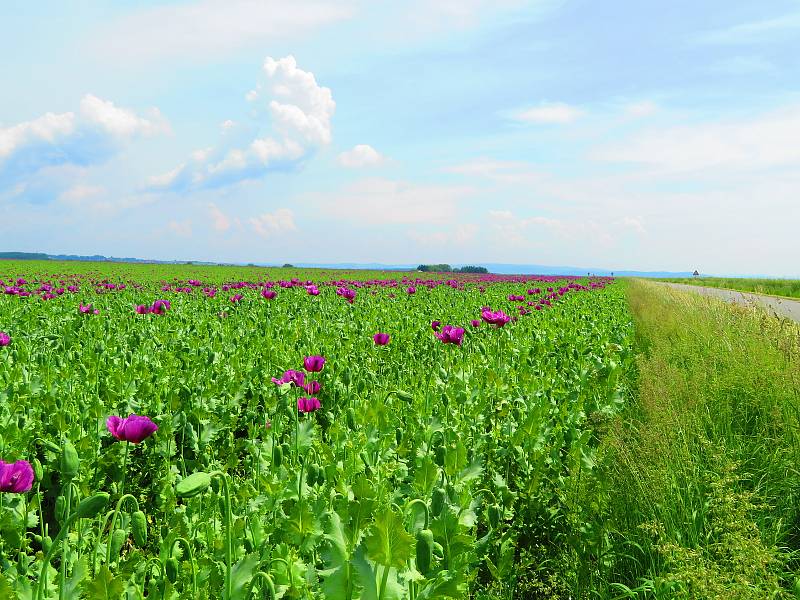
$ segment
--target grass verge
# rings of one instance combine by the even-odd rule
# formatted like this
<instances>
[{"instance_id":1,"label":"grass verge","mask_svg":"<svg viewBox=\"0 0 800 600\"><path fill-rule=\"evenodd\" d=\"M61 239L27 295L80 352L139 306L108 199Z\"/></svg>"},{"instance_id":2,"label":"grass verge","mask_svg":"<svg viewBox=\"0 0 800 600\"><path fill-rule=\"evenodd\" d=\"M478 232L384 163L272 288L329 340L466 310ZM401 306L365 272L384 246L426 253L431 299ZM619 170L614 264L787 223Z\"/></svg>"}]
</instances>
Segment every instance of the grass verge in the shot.
<instances>
[{"instance_id":1,"label":"grass verge","mask_svg":"<svg viewBox=\"0 0 800 600\"><path fill-rule=\"evenodd\" d=\"M695 278L682 278L664 279L660 281L692 285L712 287L737 291L749 292L787 298L800 299L800 280L784 279L733 278L701 277Z\"/></svg>"},{"instance_id":2,"label":"grass verge","mask_svg":"<svg viewBox=\"0 0 800 600\"><path fill-rule=\"evenodd\" d=\"M603 597L703 598L728 599L800 597L796 590L797 551L800 538L800 326L776 319L758 310L724 304L718 301L665 289L648 282L630 281L627 298L635 322L638 349L638 394L628 413L606 439L603 467L615 493L607 498L606 509L596 516L612 521L612 567L594 591Z\"/></svg>"}]
</instances>

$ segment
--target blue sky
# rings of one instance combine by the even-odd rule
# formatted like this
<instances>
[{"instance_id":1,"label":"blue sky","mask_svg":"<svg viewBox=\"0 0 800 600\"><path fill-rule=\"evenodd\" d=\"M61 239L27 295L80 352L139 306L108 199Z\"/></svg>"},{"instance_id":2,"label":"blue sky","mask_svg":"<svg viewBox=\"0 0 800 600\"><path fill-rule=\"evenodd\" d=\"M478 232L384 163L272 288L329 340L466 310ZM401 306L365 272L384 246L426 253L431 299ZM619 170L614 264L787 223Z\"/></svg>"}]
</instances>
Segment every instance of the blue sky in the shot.
<instances>
[{"instance_id":1,"label":"blue sky","mask_svg":"<svg viewBox=\"0 0 800 600\"><path fill-rule=\"evenodd\" d=\"M662 269L800 276L800 77L800 2L592 2L588 0L412 0L404 2L239 0L194 2L40 3L0 8L0 233L2 249L171 259L270 262L496 262L557 264L616 269Z\"/></svg>"}]
</instances>

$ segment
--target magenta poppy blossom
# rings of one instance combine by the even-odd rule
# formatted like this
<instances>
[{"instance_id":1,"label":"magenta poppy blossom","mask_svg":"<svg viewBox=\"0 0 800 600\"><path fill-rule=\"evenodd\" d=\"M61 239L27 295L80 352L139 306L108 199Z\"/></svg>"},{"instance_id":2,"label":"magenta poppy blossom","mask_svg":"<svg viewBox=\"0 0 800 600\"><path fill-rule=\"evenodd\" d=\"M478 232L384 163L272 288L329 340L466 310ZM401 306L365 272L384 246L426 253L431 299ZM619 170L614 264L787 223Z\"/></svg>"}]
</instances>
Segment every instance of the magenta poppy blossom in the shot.
<instances>
[{"instance_id":1,"label":"magenta poppy blossom","mask_svg":"<svg viewBox=\"0 0 800 600\"><path fill-rule=\"evenodd\" d=\"M435 320L431 322L431 327L433 330L434 331L439 331L440 325L441 325L440 321L436 320Z\"/></svg>"},{"instance_id":2,"label":"magenta poppy blossom","mask_svg":"<svg viewBox=\"0 0 800 600\"><path fill-rule=\"evenodd\" d=\"M324 357L316 355L305 357L304 362L304 367L306 371L311 372L318 372L322 370L326 361Z\"/></svg>"},{"instance_id":3,"label":"magenta poppy blossom","mask_svg":"<svg viewBox=\"0 0 800 600\"><path fill-rule=\"evenodd\" d=\"M409 286L406 291L407 291L407 294L412 295L416 293L416 287L412 286Z\"/></svg>"},{"instance_id":4,"label":"magenta poppy blossom","mask_svg":"<svg viewBox=\"0 0 800 600\"><path fill-rule=\"evenodd\" d=\"M373 337L374 343L379 346L384 346L390 343L390 335L386 333L376 333Z\"/></svg>"},{"instance_id":5,"label":"magenta poppy blossom","mask_svg":"<svg viewBox=\"0 0 800 600\"><path fill-rule=\"evenodd\" d=\"M139 444L158 430L158 426L148 417L131 414L126 418L122 418L117 416L109 416L107 420L107 428L114 437L119 440Z\"/></svg>"},{"instance_id":6,"label":"magenta poppy blossom","mask_svg":"<svg viewBox=\"0 0 800 600\"><path fill-rule=\"evenodd\" d=\"M135 308L136 313L139 314L147 314L150 312L150 308L148 306L144 305L137 305Z\"/></svg>"},{"instance_id":7,"label":"magenta poppy blossom","mask_svg":"<svg viewBox=\"0 0 800 600\"><path fill-rule=\"evenodd\" d=\"M309 295L316 296L320 293L318 288L314 285L310 285L306 287L307 292Z\"/></svg>"},{"instance_id":8,"label":"magenta poppy blossom","mask_svg":"<svg viewBox=\"0 0 800 600\"><path fill-rule=\"evenodd\" d=\"M501 310L494 312L488 307L484 307L481 312L481 317L486 323L494 325L497 327L502 327L510 321L512 318Z\"/></svg>"},{"instance_id":9,"label":"magenta poppy blossom","mask_svg":"<svg viewBox=\"0 0 800 600\"><path fill-rule=\"evenodd\" d=\"M30 463L24 460L20 460L13 463L6 463L0 460L0 492L17 493L23 493L30 490L34 479L34 472Z\"/></svg>"},{"instance_id":10,"label":"magenta poppy blossom","mask_svg":"<svg viewBox=\"0 0 800 600\"><path fill-rule=\"evenodd\" d=\"M302 387L308 394L313 395L319 393L321 389L321 385L318 381L314 380L306 383Z\"/></svg>"},{"instance_id":11,"label":"magenta poppy blossom","mask_svg":"<svg viewBox=\"0 0 800 600\"><path fill-rule=\"evenodd\" d=\"M294 370L286 370L280 379L272 377L272 382L279 386L288 383L294 384L299 387L303 387L305 380L305 372Z\"/></svg>"},{"instance_id":12,"label":"magenta poppy blossom","mask_svg":"<svg viewBox=\"0 0 800 600\"><path fill-rule=\"evenodd\" d=\"M155 301L150 308L150 312L154 314L163 315L171 308L171 303L167 300L159 300L161 299Z\"/></svg>"},{"instance_id":13,"label":"magenta poppy blossom","mask_svg":"<svg viewBox=\"0 0 800 600\"><path fill-rule=\"evenodd\" d=\"M85 305L79 304L79 312L82 314L93 314L97 315L101 312L97 309L94 309L92 305L92 304Z\"/></svg>"},{"instance_id":14,"label":"magenta poppy blossom","mask_svg":"<svg viewBox=\"0 0 800 600\"><path fill-rule=\"evenodd\" d=\"M462 344L465 331L463 328L458 327L454 327L450 325L445 325L441 332L435 333L436 337L444 343L447 344L455 344L459 346Z\"/></svg>"},{"instance_id":15,"label":"magenta poppy blossom","mask_svg":"<svg viewBox=\"0 0 800 600\"><path fill-rule=\"evenodd\" d=\"M240 302L243 298L243 294L236 294L230 297L230 302L232 303L236 303Z\"/></svg>"},{"instance_id":16,"label":"magenta poppy blossom","mask_svg":"<svg viewBox=\"0 0 800 600\"><path fill-rule=\"evenodd\" d=\"M272 300L273 299L277 296L277 292L273 290L265 289L263 289L261 293L262 297L268 300Z\"/></svg>"},{"instance_id":17,"label":"magenta poppy blossom","mask_svg":"<svg viewBox=\"0 0 800 600\"><path fill-rule=\"evenodd\" d=\"M1 331L0 332L0 347L4 347L9 346L11 342L11 338L10 335L5 332Z\"/></svg>"},{"instance_id":18,"label":"magenta poppy blossom","mask_svg":"<svg viewBox=\"0 0 800 600\"><path fill-rule=\"evenodd\" d=\"M479 327L480 325L480 320L474 319L470 321L471 326L475 328Z\"/></svg>"},{"instance_id":19,"label":"magenta poppy blossom","mask_svg":"<svg viewBox=\"0 0 800 600\"><path fill-rule=\"evenodd\" d=\"M308 413L313 412L321 408L321 405L319 401L316 397L302 397L298 399L297 404L299 412L304 413Z\"/></svg>"}]
</instances>

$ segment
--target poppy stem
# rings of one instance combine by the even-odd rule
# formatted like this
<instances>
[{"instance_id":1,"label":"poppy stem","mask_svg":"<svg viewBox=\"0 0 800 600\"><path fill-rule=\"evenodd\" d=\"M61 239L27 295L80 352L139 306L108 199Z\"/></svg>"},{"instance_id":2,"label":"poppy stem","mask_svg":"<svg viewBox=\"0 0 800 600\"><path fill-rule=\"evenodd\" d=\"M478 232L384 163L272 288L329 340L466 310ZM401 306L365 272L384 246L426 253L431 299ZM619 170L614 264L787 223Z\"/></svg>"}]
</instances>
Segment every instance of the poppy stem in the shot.
<instances>
[{"instance_id":1,"label":"poppy stem","mask_svg":"<svg viewBox=\"0 0 800 600\"><path fill-rule=\"evenodd\" d=\"M123 476L120 491L120 495L122 496L126 495L124 493L127 474L127 467L129 451L130 442L126 441L125 444L125 451L123 463Z\"/></svg>"},{"instance_id":2,"label":"poppy stem","mask_svg":"<svg viewBox=\"0 0 800 600\"><path fill-rule=\"evenodd\" d=\"M67 565L67 554L68 548L66 544L63 544L61 551L61 582L59 585L59 600L64 600ZM68 533L70 524L71 524L69 517L71 511L72 487L72 482L71 480L66 483L66 490L64 520L64 525L62 529ZM58 535L61 535L61 530Z\"/></svg>"}]
</instances>

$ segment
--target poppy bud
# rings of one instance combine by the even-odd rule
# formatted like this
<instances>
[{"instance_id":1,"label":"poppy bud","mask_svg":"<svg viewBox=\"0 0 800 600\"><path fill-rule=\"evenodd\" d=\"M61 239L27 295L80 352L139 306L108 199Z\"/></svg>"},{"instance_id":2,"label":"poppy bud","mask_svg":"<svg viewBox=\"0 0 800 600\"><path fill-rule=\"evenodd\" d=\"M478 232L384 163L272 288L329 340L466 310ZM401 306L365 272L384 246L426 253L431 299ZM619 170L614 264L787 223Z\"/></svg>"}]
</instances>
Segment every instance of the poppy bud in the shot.
<instances>
[{"instance_id":1,"label":"poppy bud","mask_svg":"<svg viewBox=\"0 0 800 600\"><path fill-rule=\"evenodd\" d=\"M418 532L416 538L416 566L418 571L424 575L426 575L430 572L433 558L433 553L434 537L432 531L428 529L423 529Z\"/></svg>"},{"instance_id":2,"label":"poppy bud","mask_svg":"<svg viewBox=\"0 0 800 600\"><path fill-rule=\"evenodd\" d=\"M46 554L49 552L52 546L52 538L49 536L44 536L41 541L42 547L43 552Z\"/></svg>"},{"instance_id":3,"label":"poppy bud","mask_svg":"<svg viewBox=\"0 0 800 600\"><path fill-rule=\"evenodd\" d=\"M116 529L111 536L110 544L111 556L114 557L119 557L122 547L127 539L127 532L123 529Z\"/></svg>"},{"instance_id":4,"label":"poppy bud","mask_svg":"<svg viewBox=\"0 0 800 600\"><path fill-rule=\"evenodd\" d=\"M68 481L74 478L79 473L80 462L77 452L74 446L69 440L65 440L62 447L62 451L60 463L60 472L63 479Z\"/></svg>"},{"instance_id":5,"label":"poppy bud","mask_svg":"<svg viewBox=\"0 0 800 600\"><path fill-rule=\"evenodd\" d=\"M175 487L175 491L177 496L185 498L191 498L204 492L211 485L211 477L206 472L196 472L180 481Z\"/></svg>"},{"instance_id":6,"label":"poppy bud","mask_svg":"<svg viewBox=\"0 0 800 600\"><path fill-rule=\"evenodd\" d=\"M105 508L109 501L110 495L104 492L100 492L80 502L76 510L76 514L77 518L94 518Z\"/></svg>"},{"instance_id":7,"label":"poppy bud","mask_svg":"<svg viewBox=\"0 0 800 600\"><path fill-rule=\"evenodd\" d=\"M273 464L275 468L279 468L281 466L283 458L283 454L281 446L276 445L273 449Z\"/></svg>"},{"instance_id":8,"label":"poppy bud","mask_svg":"<svg viewBox=\"0 0 800 600\"><path fill-rule=\"evenodd\" d=\"M306 482L309 487L313 487L316 483L319 475L319 468L314 464L310 464L312 465L308 465L306 476Z\"/></svg>"},{"instance_id":9,"label":"poppy bud","mask_svg":"<svg viewBox=\"0 0 800 600\"><path fill-rule=\"evenodd\" d=\"M346 412L346 420L348 428L352 430L356 429L355 413L352 408L348 408Z\"/></svg>"},{"instance_id":10,"label":"poppy bud","mask_svg":"<svg viewBox=\"0 0 800 600\"><path fill-rule=\"evenodd\" d=\"M43 468L41 462L35 457L32 462L33 472L34 470L34 476L36 481L41 481L44 475L43 472Z\"/></svg>"},{"instance_id":11,"label":"poppy bud","mask_svg":"<svg viewBox=\"0 0 800 600\"><path fill-rule=\"evenodd\" d=\"M145 514L141 511L135 511L131 517L131 526L134 542L141 548L145 546L147 542L147 526Z\"/></svg>"},{"instance_id":12,"label":"poppy bud","mask_svg":"<svg viewBox=\"0 0 800 600\"><path fill-rule=\"evenodd\" d=\"M177 581L178 577L179 564L177 558L171 557L166 560L164 564L167 578L173 584Z\"/></svg>"},{"instance_id":13,"label":"poppy bud","mask_svg":"<svg viewBox=\"0 0 800 600\"><path fill-rule=\"evenodd\" d=\"M434 462L440 467L444 467L446 452L446 448L443 446L439 446L434 449Z\"/></svg>"},{"instance_id":14,"label":"poppy bud","mask_svg":"<svg viewBox=\"0 0 800 600\"><path fill-rule=\"evenodd\" d=\"M499 507L495 504L489 506L488 511L488 517L489 523L492 529L496 529L498 527L500 519L500 511Z\"/></svg>"},{"instance_id":15,"label":"poppy bud","mask_svg":"<svg viewBox=\"0 0 800 600\"><path fill-rule=\"evenodd\" d=\"M403 437L403 433L401 428L397 428L395 432L396 445L397 443L398 447L402 442Z\"/></svg>"},{"instance_id":16,"label":"poppy bud","mask_svg":"<svg viewBox=\"0 0 800 600\"><path fill-rule=\"evenodd\" d=\"M440 515L444 507L445 503L445 491L441 488L435 488L432 494L431 509L431 513L436 517Z\"/></svg>"},{"instance_id":17,"label":"poppy bud","mask_svg":"<svg viewBox=\"0 0 800 600\"><path fill-rule=\"evenodd\" d=\"M60 496L56 499L55 506L55 515L56 519L59 523L63 523L66 519L66 500L64 496Z\"/></svg>"}]
</instances>

